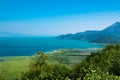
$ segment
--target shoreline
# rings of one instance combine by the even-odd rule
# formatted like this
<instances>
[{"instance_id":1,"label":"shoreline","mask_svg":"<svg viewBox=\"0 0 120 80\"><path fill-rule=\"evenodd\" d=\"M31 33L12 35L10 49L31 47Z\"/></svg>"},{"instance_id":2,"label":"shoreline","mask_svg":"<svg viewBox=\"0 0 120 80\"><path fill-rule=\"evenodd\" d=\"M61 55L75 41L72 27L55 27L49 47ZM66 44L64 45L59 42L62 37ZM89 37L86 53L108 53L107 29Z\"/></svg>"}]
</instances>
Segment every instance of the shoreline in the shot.
<instances>
[{"instance_id":1,"label":"shoreline","mask_svg":"<svg viewBox=\"0 0 120 80\"><path fill-rule=\"evenodd\" d=\"M75 48L68 48L66 49L62 48L60 49L56 49L49 51L42 51L46 54L51 54L56 52L69 51L83 51L85 52L90 51L88 52L92 51L90 52L95 51L102 50L104 48L87 48L83 49ZM29 57L37 55L37 53L33 53L32 55L20 55L16 56L18 55L12 56L0 56L0 58L3 57L4 58L5 57L9 57L7 58L12 57ZM41 51L41 50L40 49L40 51Z\"/></svg>"}]
</instances>

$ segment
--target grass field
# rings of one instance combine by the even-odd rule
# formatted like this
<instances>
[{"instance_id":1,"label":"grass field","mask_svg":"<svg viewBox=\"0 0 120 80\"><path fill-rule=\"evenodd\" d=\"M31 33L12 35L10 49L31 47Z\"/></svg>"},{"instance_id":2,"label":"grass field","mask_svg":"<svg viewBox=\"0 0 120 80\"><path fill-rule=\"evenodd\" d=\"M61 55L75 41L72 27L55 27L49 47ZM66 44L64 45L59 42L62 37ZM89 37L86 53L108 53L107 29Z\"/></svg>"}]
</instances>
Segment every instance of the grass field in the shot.
<instances>
[{"instance_id":1,"label":"grass field","mask_svg":"<svg viewBox=\"0 0 120 80\"><path fill-rule=\"evenodd\" d=\"M27 56L26 57L24 56L16 57L18 56L14 57L2 57L3 61L1 62L0 63L0 75L4 77L8 80L13 80L17 77L21 75L21 73L27 70L28 70L28 66L31 60L31 58Z\"/></svg>"}]
</instances>

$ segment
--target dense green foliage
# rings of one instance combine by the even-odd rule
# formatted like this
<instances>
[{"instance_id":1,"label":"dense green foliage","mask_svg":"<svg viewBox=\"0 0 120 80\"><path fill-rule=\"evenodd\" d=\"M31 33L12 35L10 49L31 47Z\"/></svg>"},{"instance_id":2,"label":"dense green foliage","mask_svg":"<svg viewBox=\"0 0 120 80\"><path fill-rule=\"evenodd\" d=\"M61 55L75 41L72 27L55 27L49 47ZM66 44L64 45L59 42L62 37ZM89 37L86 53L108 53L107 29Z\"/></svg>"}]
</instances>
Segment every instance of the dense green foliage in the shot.
<instances>
[{"instance_id":1,"label":"dense green foliage","mask_svg":"<svg viewBox=\"0 0 120 80\"><path fill-rule=\"evenodd\" d=\"M75 64L71 66L72 65L67 65L59 63L49 64L47 61L46 63L47 57L43 52L39 52L38 54L30 65L28 71L22 74L22 77L19 79L26 80L120 80L120 45L118 44L116 45L110 45L106 47L106 48L101 51L96 52L92 53L91 54L91 55L84 59L82 62L78 63Z\"/></svg>"},{"instance_id":2,"label":"dense green foliage","mask_svg":"<svg viewBox=\"0 0 120 80\"><path fill-rule=\"evenodd\" d=\"M5 77L4 77L0 75L0 80L6 80Z\"/></svg>"},{"instance_id":3,"label":"dense green foliage","mask_svg":"<svg viewBox=\"0 0 120 80\"><path fill-rule=\"evenodd\" d=\"M24 73L25 74L23 74L21 79L24 80L30 79L31 80L31 79L34 80L44 80L49 79L47 80L55 79L53 80L59 79L60 80L66 78L67 74L68 74L68 70L69 70L66 66L66 65L55 63L56 64L51 64L51 65L46 62L46 60L47 56L41 52L38 52L38 56L36 56L35 61L30 64L29 71Z\"/></svg>"}]
</instances>

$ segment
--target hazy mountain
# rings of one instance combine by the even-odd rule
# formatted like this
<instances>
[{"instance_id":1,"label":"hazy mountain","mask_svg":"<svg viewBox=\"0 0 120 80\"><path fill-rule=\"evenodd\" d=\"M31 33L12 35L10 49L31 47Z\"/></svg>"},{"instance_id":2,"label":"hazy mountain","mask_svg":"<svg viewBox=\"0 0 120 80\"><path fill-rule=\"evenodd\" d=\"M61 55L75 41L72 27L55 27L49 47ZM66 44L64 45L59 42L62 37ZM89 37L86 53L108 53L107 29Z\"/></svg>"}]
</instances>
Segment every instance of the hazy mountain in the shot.
<instances>
[{"instance_id":1,"label":"hazy mountain","mask_svg":"<svg viewBox=\"0 0 120 80\"><path fill-rule=\"evenodd\" d=\"M108 27L100 31L95 31L97 30L92 31L88 31L76 33L77 34L69 34L57 36L56 38L63 39L70 39L81 40L85 40L96 43L102 43L111 44L120 42L120 22L117 22Z\"/></svg>"},{"instance_id":2,"label":"hazy mountain","mask_svg":"<svg viewBox=\"0 0 120 80\"><path fill-rule=\"evenodd\" d=\"M17 33L5 32L0 32L0 37L4 37L8 36L9 37L22 36L29 36L26 34Z\"/></svg>"}]
</instances>

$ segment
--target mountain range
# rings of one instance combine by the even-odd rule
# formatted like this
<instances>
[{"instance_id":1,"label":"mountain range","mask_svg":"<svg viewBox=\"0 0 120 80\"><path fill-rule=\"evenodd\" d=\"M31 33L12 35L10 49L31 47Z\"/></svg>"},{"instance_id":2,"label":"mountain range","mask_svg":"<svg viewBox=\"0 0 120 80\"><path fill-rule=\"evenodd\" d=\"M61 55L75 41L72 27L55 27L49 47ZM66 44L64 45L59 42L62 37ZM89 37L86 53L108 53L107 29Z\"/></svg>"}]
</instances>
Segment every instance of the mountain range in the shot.
<instances>
[{"instance_id":1,"label":"mountain range","mask_svg":"<svg viewBox=\"0 0 120 80\"><path fill-rule=\"evenodd\" d=\"M108 26L108 27L104 29L99 31L95 30L90 30L83 32L79 32L74 34L70 34L60 35L55 38L62 39L67 39L80 40L84 40L95 43L111 44L119 43L120 41L120 22L117 22L115 23L110 26Z\"/></svg>"},{"instance_id":2,"label":"mountain range","mask_svg":"<svg viewBox=\"0 0 120 80\"><path fill-rule=\"evenodd\" d=\"M28 34L17 33L7 32L0 32L0 37L13 37L24 36L28 36Z\"/></svg>"}]
</instances>

